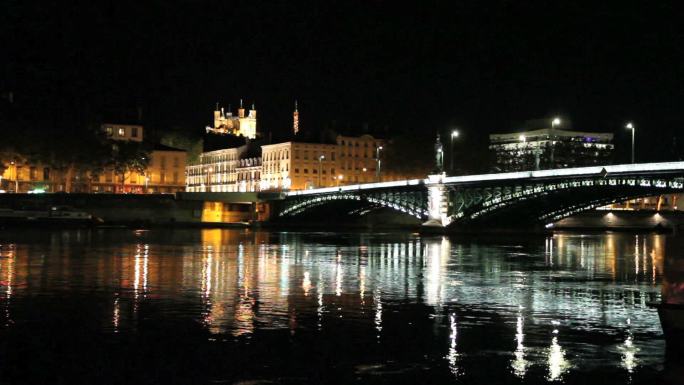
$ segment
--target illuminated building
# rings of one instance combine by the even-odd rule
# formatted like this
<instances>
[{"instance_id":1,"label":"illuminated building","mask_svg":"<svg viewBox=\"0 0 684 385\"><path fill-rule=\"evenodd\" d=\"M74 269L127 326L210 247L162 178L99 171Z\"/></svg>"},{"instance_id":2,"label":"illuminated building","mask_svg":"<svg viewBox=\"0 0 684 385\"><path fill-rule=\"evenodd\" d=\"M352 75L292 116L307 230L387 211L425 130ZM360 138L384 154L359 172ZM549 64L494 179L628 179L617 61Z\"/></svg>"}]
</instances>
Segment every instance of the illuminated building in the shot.
<instances>
[{"instance_id":1,"label":"illuminated building","mask_svg":"<svg viewBox=\"0 0 684 385\"><path fill-rule=\"evenodd\" d=\"M382 148L384 141L367 134L357 137L337 135L336 141L338 146L338 166L339 173L338 177L342 176L340 184L345 184L368 183L377 181L377 177L376 173L378 162L376 157L379 153L378 148ZM385 179L381 173L380 178Z\"/></svg>"},{"instance_id":2,"label":"illuminated building","mask_svg":"<svg viewBox=\"0 0 684 385\"><path fill-rule=\"evenodd\" d=\"M122 184L122 176L111 169L106 169L97 175L80 170L78 166L75 171L71 173L67 170L52 168L43 164L20 161L13 161L0 177L0 190L24 193L29 192L59 192L63 191L76 192L117 193L171 193L185 190L185 167L187 156L186 151L158 144L152 147L148 167L144 175L133 172L127 174ZM102 129L113 141L127 141L144 142L143 126L139 125L117 124L102 124Z\"/></svg>"},{"instance_id":3,"label":"illuminated building","mask_svg":"<svg viewBox=\"0 0 684 385\"><path fill-rule=\"evenodd\" d=\"M237 147L205 152L200 155L197 163L186 166L187 178L186 192L235 192L258 191L261 174L261 159L258 155L258 148L252 141Z\"/></svg>"},{"instance_id":4,"label":"illuminated building","mask_svg":"<svg viewBox=\"0 0 684 385\"><path fill-rule=\"evenodd\" d=\"M300 137L289 141L258 146L257 141L247 138L245 144L231 143L227 139L225 145L230 147L202 153L197 162L186 167L187 181L186 192L238 192L280 190L299 190L317 187L329 187L348 184L373 182L379 180L391 180L392 176L381 174L379 179L376 172L378 164L377 158L384 141L367 134L359 136L348 136L338 135L335 139L325 143L304 140ZM223 110L215 110L215 127L224 127L223 132L216 129L207 130L209 134L229 134L237 140L237 133L228 129L235 120L229 112L226 116ZM293 116L293 133L299 133L299 115L296 101Z\"/></svg>"},{"instance_id":5,"label":"illuminated building","mask_svg":"<svg viewBox=\"0 0 684 385\"><path fill-rule=\"evenodd\" d=\"M185 166L187 159L187 151L159 144L155 144L150 152L150 159L145 173L141 174L134 172L126 175L125 180L121 181L122 176L116 174L112 169L107 169L99 175L93 177L88 192L125 193L172 193L185 190ZM113 140L143 142L143 125L102 124L102 128L109 136Z\"/></svg>"},{"instance_id":6,"label":"illuminated building","mask_svg":"<svg viewBox=\"0 0 684 385\"><path fill-rule=\"evenodd\" d=\"M491 134L489 149L494 152L495 160L494 171L514 171L563 168L610 164L614 147L612 143L613 134L607 133L572 131L558 128L559 121L536 120L526 123L531 127L543 127L536 129L504 134ZM548 128L549 123L552 127Z\"/></svg>"},{"instance_id":7,"label":"illuminated building","mask_svg":"<svg viewBox=\"0 0 684 385\"><path fill-rule=\"evenodd\" d=\"M337 146L333 144L297 142L285 142L262 146L263 168L261 174L261 190L279 190L284 189L297 190L311 188L319 186L333 186L337 184L336 173Z\"/></svg>"},{"instance_id":8,"label":"illuminated building","mask_svg":"<svg viewBox=\"0 0 684 385\"><path fill-rule=\"evenodd\" d=\"M246 138L253 139L257 138L257 124L255 107L253 103L251 108L245 116L245 110L243 106L242 99L240 99L240 105L237 111L237 116L234 116L231 111L225 112L223 108L219 109L218 104L216 109L214 112L214 127L207 127L206 129L208 133L227 135L242 136Z\"/></svg>"},{"instance_id":9,"label":"illuminated building","mask_svg":"<svg viewBox=\"0 0 684 385\"><path fill-rule=\"evenodd\" d=\"M142 142L143 140L143 125L117 124L109 124L103 124L102 128L108 137L113 140L120 140Z\"/></svg>"}]
</instances>

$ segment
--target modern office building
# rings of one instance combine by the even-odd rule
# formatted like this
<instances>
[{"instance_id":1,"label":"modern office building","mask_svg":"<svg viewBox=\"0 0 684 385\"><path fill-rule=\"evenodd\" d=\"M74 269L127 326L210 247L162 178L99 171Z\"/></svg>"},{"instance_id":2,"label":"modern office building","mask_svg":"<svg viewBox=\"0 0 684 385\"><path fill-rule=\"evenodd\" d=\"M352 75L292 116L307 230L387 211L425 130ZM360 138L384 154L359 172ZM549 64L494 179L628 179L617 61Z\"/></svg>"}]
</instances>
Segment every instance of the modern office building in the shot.
<instances>
[{"instance_id":1,"label":"modern office building","mask_svg":"<svg viewBox=\"0 0 684 385\"><path fill-rule=\"evenodd\" d=\"M548 122L551 127L527 130L522 130L513 133L493 134L489 136L490 140L489 149L495 154L493 170L498 172L576 167L611 164L614 146L612 133L573 131L559 128L560 123L554 124L550 119ZM540 121L530 121L535 123Z\"/></svg>"}]
</instances>

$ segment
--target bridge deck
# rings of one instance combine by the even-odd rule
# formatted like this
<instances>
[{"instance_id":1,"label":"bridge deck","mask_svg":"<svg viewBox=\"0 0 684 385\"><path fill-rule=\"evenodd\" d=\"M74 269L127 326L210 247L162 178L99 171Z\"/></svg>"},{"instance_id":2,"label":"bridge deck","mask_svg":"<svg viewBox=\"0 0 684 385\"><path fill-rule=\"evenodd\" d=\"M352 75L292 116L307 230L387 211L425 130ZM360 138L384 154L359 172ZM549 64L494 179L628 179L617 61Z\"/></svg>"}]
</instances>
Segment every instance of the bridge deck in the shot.
<instances>
[{"instance_id":1,"label":"bridge deck","mask_svg":"<svg viewBox=\"0 0 684 385\"><path fill-rule=\"evenodd\" d=\"M674 162L643 163L582 167L544 170L500 173L444 177L441 181L446 184L470 184L480 182L513 180L557 178L562 177L579 177L595 175L650 175L662 173L680 172L684 173L684 161ZM397 181L349 185L287 192L287 196L309 195L377 189L400 187L422 185L431 183L430 179L413 179Z\"/></svg>"}]
</instances>

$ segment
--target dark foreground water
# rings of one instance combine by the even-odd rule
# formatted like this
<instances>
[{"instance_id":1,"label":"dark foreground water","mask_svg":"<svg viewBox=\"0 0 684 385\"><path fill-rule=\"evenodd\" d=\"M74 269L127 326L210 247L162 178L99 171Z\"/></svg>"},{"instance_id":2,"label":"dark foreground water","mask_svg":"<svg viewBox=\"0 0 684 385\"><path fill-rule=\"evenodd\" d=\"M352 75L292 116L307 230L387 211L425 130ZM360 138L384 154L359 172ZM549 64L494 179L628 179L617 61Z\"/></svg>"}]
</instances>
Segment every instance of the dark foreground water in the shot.
<instances>
[{"instance_id":1,"label":"dark foreground water","mask_svg":"<svg viewBox=\"0 0 684 385\"><path fill-rule=\"evenodd\" d=\"M240 230L106 230L30 231L0 231L0 384L107 384L404 383L533 384L553 382L571 384L678 383L684 380L681 359L666 351L657 313L646 304L661 301L661 286L670 237L651 234L557 234L552 237L427 237L407 233L369 234L255 232Z\"/></svg>"}]
</instances>

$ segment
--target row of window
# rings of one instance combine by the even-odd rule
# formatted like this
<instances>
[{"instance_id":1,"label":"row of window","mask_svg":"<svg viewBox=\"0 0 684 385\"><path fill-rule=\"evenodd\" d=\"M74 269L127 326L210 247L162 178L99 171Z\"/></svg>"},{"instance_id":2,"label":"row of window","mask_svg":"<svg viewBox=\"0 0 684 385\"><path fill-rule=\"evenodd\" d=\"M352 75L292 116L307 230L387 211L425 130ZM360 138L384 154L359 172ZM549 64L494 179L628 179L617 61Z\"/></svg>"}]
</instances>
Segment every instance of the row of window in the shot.
<instances>
[{"instance_id":1,"label":"row of window","mask_svg":"<svg viewBox=\"0 0 684 385\"><path fill-rule=\"evenodd\" d=\"M122 127L120 127L116 129L116 133L118 137L126 137L126 128ZM139 132L138 127L130 127L131 131L130 137L134 138L138 138L138 136ZM113 136L114 132L114 128L112 127L107 127L106 126L105 131L109 136Z\"/></svg>"}]
</instances>

